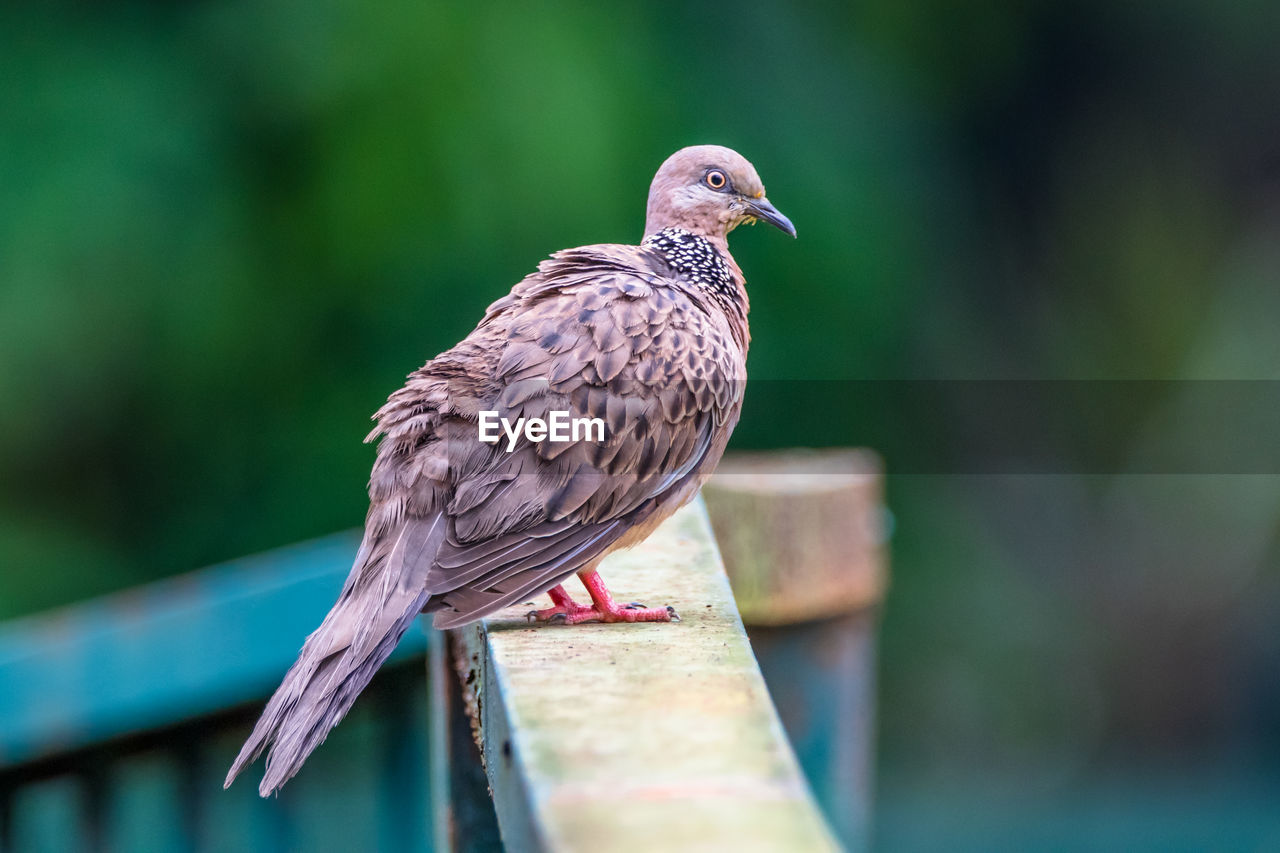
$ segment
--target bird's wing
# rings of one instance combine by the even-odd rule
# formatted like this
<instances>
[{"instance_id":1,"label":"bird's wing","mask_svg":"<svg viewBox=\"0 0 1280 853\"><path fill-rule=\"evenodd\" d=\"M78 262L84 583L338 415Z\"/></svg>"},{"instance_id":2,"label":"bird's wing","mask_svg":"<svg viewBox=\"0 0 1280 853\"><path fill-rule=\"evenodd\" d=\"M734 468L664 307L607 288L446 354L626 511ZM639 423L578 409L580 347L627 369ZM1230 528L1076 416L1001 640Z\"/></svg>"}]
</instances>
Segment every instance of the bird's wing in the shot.
<instances>
[{"instance_id":1,"label":"bird's wing","mask_svg":"<svg viewBox=\"0 0 1280 853\"><path fill-rule=\"evenodd\" d=\"M723 319L651 264L641 248L605 246L560 252L491 308L477 330L453 350L426 364L378 415L382 440L370 492L375 497L369 525L393 530L405 519L443 511L450 527L426 576L427 610L437 611L436 626L461 624L546 589L603 554L631 528L690 492L684 485L717 463L737 418L743 393L745 355ZM604 423L604 441L588 431L566 442L530 442L522 434L509 451L505 434L496 445L479 441L479 412L492 411L514 425L520 417L548 420L551 412L567 412L566 421L597 417Z\"/></svg>"}]
</instances>

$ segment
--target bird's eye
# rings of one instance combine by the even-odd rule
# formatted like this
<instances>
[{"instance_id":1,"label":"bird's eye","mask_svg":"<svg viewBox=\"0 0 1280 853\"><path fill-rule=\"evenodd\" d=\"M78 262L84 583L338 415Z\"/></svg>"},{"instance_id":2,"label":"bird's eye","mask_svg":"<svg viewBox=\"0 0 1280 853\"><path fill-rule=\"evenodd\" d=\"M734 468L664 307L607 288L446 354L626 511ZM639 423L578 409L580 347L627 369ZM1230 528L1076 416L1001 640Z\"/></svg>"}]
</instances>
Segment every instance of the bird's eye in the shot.
<instances>
[{"instance_id":1,"label":"bird's eye","mask_svg":"<svg viewBox=\"0 0 1280 853\"><path fill-rule=\"evenodd\" d=\"M707 172L704 178L706 185L717 191L722 190L727 186L728 182L726 175L722 171L713 169Z\"/></svg>"}]
</instances>

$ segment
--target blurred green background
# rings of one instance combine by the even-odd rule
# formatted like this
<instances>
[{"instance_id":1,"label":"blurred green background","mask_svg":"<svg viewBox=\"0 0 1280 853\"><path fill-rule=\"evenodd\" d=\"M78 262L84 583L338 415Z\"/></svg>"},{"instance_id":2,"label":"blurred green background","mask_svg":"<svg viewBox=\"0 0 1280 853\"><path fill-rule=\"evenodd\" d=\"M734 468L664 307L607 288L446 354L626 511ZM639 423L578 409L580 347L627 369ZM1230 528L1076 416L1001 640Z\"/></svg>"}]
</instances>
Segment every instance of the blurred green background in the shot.
<instances>
[{"instance_id":1,"label":"blurred green background","mask_svg":"<svg viewBox=\"0 0 1280 853\"><path fill-rule=\"evenodd\" d=\"M752 292L752 379L1280 379L1280 6L1261 0L1146 4L868 0L858 3L467 4L196 0L185 3L20 4L0 11L0 619L35 611L360 523L372 450L361 444L370 414L413 368L467 334L485 307L555 248L639 239L651 173L677 147L710 141L735 147L753 161L801 239L745 228L732 242ZM895 472L890 453L889 500L896 516L894 585L883 621L877 838L885 849L1263 849L1280 847L1280 482L1274 475ZM924 447L948 435L948 415L834 402L827 424L809 422L750 394L735 448L866 442L887 433ZM1178 433L1191 405L1173 392L1145 400L1107 436L1108 456L1129 461Z\"/></svg>"}]
</instances>

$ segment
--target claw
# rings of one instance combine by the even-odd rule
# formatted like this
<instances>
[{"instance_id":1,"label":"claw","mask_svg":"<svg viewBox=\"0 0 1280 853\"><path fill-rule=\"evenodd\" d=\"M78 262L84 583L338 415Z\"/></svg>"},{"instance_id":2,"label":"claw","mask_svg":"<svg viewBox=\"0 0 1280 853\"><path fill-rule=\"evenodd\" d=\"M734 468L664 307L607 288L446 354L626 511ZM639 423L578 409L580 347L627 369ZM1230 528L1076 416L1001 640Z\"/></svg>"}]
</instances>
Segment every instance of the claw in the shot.
<instances>
[{"instance_id":1,"label":"claw","mask_svg":"<svg viewBox=\"0 0 1280 853\"><path fill-rule=\"evenodd\" d=\"M592 571L579 575L592 600L592 605L582 605L575 602L560 585L547 591L554 606L550 608L530 611L525 614L527 620L548 624L573 625L587 622L620 623L681 621L673 606L651 608L640 602L633 602L623 605L615 603L596 572Z\"/></svg>"}]
</instances>

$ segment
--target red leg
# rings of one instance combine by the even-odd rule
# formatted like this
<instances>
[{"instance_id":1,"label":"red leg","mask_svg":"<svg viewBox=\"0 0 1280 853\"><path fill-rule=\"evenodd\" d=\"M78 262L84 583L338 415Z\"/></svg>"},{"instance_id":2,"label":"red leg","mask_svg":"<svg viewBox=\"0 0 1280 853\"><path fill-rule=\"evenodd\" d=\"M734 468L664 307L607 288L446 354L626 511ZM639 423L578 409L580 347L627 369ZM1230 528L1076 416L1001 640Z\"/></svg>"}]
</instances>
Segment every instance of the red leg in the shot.
<instances>
[{"instance_id":1,"label":"red leg","mask_svg":"<svg viewBox=\"0 0 1280 853\"><path fill-rule=\"evenodd\" d=\"M554 607L538 610L533 610L526 613L526 618L532 621L546 621L559 620L580 612L595 612L592 607L576 603L567 592L562 585L557 585L547 592L551 599Z\"/></svg>"},{"instance_id":2,"label":"red leg","mask_svg":"<svg viewBox=\"0 0 1280 853\"><path fill-rule=\"evenodd\" d=\"M638 604L619 605L615 603L599 575L594 569L579 575L593 602L591 606L578 604L560 584L547 592L553 603L551 608L528 611L526 618L533 621L573 624L596 621L608 623L619 622L680 621L673 607L657 608L648 608Z\"/></svg>"},{"instance_id":3,"label":"red leg","mask_svg":"<svg viewBox=\"0 0 1280 853\"><path fill-rule=\"evenodd\" d=\"M593 601L593 606L589 608L579 606L573 611L566 613L564 619L567 624L575 624L588 621L617 622L629 622L678 621L679 618L673 607L647 608L637 604L623 605L616 604L596 570L592 570L578 574Z\"/></svg>"}]
</instances>

